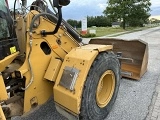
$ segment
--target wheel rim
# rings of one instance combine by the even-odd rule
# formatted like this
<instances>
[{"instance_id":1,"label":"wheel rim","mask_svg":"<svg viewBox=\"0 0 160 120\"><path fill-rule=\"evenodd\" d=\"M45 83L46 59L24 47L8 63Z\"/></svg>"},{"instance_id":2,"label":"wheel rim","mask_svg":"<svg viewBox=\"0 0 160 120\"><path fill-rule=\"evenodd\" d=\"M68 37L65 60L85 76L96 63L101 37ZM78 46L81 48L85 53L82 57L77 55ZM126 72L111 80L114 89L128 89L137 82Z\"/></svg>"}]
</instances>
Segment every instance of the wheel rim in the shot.
<instances>
[{"instance_id":1,"label":"wheel rim","mask_svg":"<svg viewBox=\"0 0 160 120\"><path fill-rule=\"evenodd\" d=\"M101 76L101 77L98 84L96 94L96 99L97 105L101 108L105 107L110 101L113 95L115 87L115 76L113 72L114 71L108 70Z\"/></svg>"}]
</instances>

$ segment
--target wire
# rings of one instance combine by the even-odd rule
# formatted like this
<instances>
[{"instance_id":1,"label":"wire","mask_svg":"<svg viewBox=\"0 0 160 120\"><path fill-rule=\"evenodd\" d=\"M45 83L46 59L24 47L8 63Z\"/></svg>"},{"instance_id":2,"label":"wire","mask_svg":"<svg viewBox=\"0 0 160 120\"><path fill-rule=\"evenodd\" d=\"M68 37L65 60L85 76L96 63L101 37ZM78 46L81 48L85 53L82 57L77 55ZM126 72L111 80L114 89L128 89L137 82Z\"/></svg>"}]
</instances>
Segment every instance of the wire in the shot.
<instances>
[{"instance_id":1,"label":"wire","mask_svg":"<svg viewBox=\"0 0 160 120\"><path fill-rule=\"evenodd\" d=\"M42 11L39 12L44 12L39 6L33 5L31 5L26 7L25 6L26 10L31 11L27 8L32 7L36 7Z\"/></svg>"},{"instance_id":2,"label":"wire","mask_svg":"<svg viewBox=\"0 0 160 120\"><path fill-rule=\"evenodd\" d=\"M57 19L54 15L47 13L42 13L38 14L32 19L29 30L32 34L32 31L35 20L41 16L46 16L44 15L48 16L52 17L52 18L57 20Z\"/></svg>"},{"instance_id":3,"label":"wire","mask_svg":"<svg viewBox=\"0 0 160 120\"><path fill-rule=\"evenodd\" d=\"M30 68L31 77L30 81L25 88L20 88L23 90L24 90L28 89L31 84L32 84L34 80L34 76L31 64L30 57L32 50L32 36L31 38L32 35L30 33L30 41L29 46L30 44L30 50L28 56L29 70Z\"/></svg>"}]
</instances>

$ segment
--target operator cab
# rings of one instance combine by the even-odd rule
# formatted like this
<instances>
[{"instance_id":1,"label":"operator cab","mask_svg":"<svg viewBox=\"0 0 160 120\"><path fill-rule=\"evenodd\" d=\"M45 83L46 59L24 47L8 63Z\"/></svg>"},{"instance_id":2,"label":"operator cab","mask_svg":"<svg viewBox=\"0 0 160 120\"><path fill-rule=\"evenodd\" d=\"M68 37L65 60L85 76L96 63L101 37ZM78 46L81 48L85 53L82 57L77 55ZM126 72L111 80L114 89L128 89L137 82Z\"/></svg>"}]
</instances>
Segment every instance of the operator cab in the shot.
<instances>
[{"instance_id":1,"label":"operator cab","mask_svg":"<svg viewBox=\"0 0 160 120\"><path fill-rule=\"evenodd\" d=\"M14 26L13 22L13 18L12 20L9 10L9 9L5 1L6 0L1 0L0 3L0 60L1 60L10 55L18 51L19 47L18 48L18 43L16 37L15 30L13 26Z\"/></svg>"}]
</instances>

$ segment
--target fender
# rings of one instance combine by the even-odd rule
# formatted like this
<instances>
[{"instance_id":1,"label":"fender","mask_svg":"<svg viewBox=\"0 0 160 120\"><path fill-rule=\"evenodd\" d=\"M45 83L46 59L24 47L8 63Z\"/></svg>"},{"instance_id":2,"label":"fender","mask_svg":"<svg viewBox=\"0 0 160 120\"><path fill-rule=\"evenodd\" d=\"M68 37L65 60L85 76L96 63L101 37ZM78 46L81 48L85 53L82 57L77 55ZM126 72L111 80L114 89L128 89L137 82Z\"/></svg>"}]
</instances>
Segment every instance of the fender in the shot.
<instances>
[{"instance_id":1,"label":"fender","mask_svg":"<svg viewBox=\"0 0 160 120\"><path fill-rule=\"evenodd\" d=\"M91 66L96 57L99 53L105 51L110 50L114 47L111 45L97 45L91 44L93 45L89 45L78 47L72 50L66 55L61 68L58 76L55 83L53 91L54 93L54 97L55 103L60 106L64 109L75 115L78 115L80 112L81 102L81 98L85 81Z\"/></svg>"}]
</instances>

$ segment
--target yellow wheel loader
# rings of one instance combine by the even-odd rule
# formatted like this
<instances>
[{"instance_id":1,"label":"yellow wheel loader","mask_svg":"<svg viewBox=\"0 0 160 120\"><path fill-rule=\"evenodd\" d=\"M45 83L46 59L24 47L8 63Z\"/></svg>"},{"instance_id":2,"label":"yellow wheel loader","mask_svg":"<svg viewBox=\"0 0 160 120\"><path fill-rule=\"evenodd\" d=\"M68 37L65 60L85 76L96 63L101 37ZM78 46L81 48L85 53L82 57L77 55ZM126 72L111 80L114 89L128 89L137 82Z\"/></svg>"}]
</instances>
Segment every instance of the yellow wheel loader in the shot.
<instances>
[{"instance_id":1,"label":"yellow wheel loader","mask_svg":"<svg viewBox=\"0 0 160 120\"><path fill-rule=\"evenodd\" d=\"M45 103L50 98L53 96L53 100L55 104L57 111L69 119L94 120L101 120L106 118L110 111L116 99L120 83L121 76L139 80L142 75L146 72L148 60L148 44L138 40L128 41L117 39L92 39L89 44L84 45L80 36L73 28L62 19L61 7L69 4L70 0L49 0L52 7L56 14L48 9L48 3L44 0L36 0L28 7L26 6L27 0L22 0L22 9L15 9L16 1L14 3L14 8L13 13L9 11L8 6L5 0L1 0L0 5L0 50L0 120L4 120L16 116L22 116L34 110L39 106Z\"/></svg>"}]
</instances>

